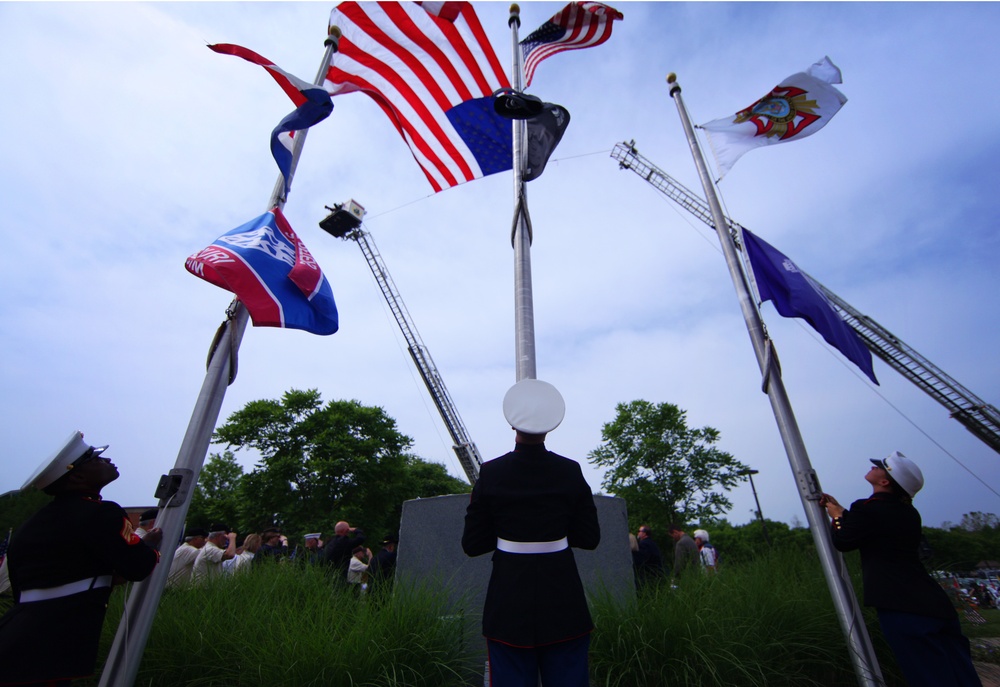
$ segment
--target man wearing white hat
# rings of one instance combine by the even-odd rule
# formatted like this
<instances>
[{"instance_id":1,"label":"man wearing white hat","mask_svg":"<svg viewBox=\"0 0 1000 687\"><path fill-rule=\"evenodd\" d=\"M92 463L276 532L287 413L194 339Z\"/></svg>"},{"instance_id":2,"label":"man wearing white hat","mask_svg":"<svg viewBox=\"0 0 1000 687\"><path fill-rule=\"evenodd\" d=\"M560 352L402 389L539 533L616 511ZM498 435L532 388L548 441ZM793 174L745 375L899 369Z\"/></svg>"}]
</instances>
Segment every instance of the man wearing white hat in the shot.
<instances>
[{"instance_id":1,"label":"man wearing white hat","mask_svg":"<svg viewBox=\"0 0 1000 687\"><path fill-rule=\"evenodd\" d=\"M560 424L566 411L562 397L551 384L526 378L507 391L503 405L505 417L516 433L514 451L484 464L468 505L462 542L465 553L471 557L493 552L493 566L483 613L483 633L487 640L492 687L537 687L539 676L546 687L585 687L589 686L587 655L593 625L571 547L594 549L600 543L600 529L592 493L578 463L546 450L544 436Z\"/></svg>"},{"instance_id":2,"label":"man wearing white hat","mask_svg":"<svg viewBox=\"0 0 1000 687\"><path fill-rule=\"evenodd\" d=\"M968 640L962 635L957 613L943 589L927 572L920 560L918 552L921 538L921 518L911 501L924 484L923 476L916 463L897 451L884 459L870 459L873 466L864 477L872 487L871 497L856 501L846 510L831 495L823 494L819 503L832 519L831 530L833 544L840 551L859 550L861 559L865 605L876 608L881 629L910 687L982 687L972 662Z\"/></svg>"},{"instance_id":3,"label":"man wearing white hat","mask_svg":"<svg viewBox=\"0 0 1000 687\"><path fill-rule=\"evenodd\" d=\"M99 639L113 580L142 580L150 574L159 560L158 545L163 533L156 527L142 539L136 536L126 513L118 504L100 499L100 490L120 476L116 466L102 454L107 447L94 447L84 442L82 432L74 432L62 447L31 476L21 489L39 488L55 498L28 520L14 533L8 552L11 582L16 604L0 619L0 684L62 683L94 673Z\"/></svg>"}]
</instances>

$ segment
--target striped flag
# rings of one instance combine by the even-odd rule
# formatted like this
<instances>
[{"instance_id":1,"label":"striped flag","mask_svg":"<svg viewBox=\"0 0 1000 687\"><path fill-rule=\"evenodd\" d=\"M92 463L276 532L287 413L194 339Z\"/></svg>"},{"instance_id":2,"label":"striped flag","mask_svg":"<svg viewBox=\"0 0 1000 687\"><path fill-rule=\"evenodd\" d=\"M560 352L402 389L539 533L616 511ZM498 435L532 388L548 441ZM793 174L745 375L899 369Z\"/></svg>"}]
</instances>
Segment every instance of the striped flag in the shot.
<instances>
[{"instance_id":1,"label":"striped flag","mask_svg":"<svg viewBox=\"0 0 1000 687\"><path fill-rule=\"evenodd\" d=\"M613 21L622 19L624 15L609 6L598 2L571 2L565 7L520 43L526 82L526 87L531 85L534 73L540 62L560 52L588 48L602 44L611 36Z\"/></svg>"},{"instance_id":2,"label":"striped flag","mask_svg":"<svg viewBox=\"0 0 1000 687\"><path fill-rule=\"evenodd\" d=\"M214 44L207 47L217 53L236 56L263 67L295 104L296 109L284 118L272 132L270 145L273 156L285 180L285 195L288 195L292 158L292 143L295 132L307 129L313 125L327 118L332 111L333 105L330 96L324 89L303 80L285 71L266 58L244 47L230 44Z\"/></svg>"},{"instance_id":3,"label":"striped flag","mask_svg":"<svg viewBox=\"0 0 1000 687\"><path fill-rule=\"evenodd\" d=\"M373 99L392 121L426 175L435 192L512 167L512 122L494 113L492 93L510 84L471 4L464 2L399 3L395 2L348 2L339 3L332 11L329 25L338 27L342 34L329 66L325 86L333 96L360 90Z\"/></svg>"}]
</instances>

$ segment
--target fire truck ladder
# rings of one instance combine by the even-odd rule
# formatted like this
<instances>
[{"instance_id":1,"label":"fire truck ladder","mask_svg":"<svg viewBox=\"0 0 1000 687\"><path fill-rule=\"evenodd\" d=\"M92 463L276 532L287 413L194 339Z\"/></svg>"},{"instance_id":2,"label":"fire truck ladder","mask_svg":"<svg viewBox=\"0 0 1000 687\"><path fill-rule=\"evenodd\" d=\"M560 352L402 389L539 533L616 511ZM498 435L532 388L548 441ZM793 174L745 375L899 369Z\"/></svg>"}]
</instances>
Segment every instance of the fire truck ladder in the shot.
<instances>
[{"instance_id":1,"label":"fire truck ladder","mask_svg":"<svg viewBox=\"0 0 1000 687\"><path fill-rule=\"evenodd\" d=\"M322 228L338 238L354 240L359 246L398 324L407 343L410 355L441 416L454 443L453 449L470 483L475 484L483 461L478 449L470 437L451 398L427 348L422 341L370 235L359 227L365 210L353 201L330 208L333 213L319 224Z\"/></svg>"},{"instance_id":2,"label":"fire truck ladder","mask_svg":"<svg viewBox=\"0 0 1000 687\"><path fill-rule=\"evenodd\" d=\"M835 309L874 354L946 408L952 417L994 450L1000 453L1000 411L975 395L872 319L860 312L813 278L809 278L829 300ZM621 169L630 169L662 193L709 226L715 228L707 203L639 154L633 142L615 144L611 157L617 160ZM730 233L739 246L739 225L727 218Z\"/></svg>"}]
</instances>

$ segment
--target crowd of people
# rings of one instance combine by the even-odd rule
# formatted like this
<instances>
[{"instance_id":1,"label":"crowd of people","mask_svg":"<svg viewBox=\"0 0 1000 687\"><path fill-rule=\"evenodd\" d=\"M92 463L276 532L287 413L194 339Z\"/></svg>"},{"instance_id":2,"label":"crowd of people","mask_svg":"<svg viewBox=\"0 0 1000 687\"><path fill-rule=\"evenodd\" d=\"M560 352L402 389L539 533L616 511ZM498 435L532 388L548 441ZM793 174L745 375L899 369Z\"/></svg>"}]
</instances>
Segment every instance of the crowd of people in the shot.
<instances>
[{"instance_id":1,"label":"crowd of people","mask_svg":"<svg viewBox=\"0 0 1000 687\"><path fill-rule=\"evenodd\" d=\"M652 536L652 529L647 525L641 525L636 534L629 535L636 588L640 589L665 577L668 572L674 583L688 568L700 568L707 572L715 572L719 555L709 540L709 533L703 529L698 529L693 532L693 538L687 534L679 524L670 524L667 529L668 534L674 542L672 564L669 570L665 569L662 555Z\"/></svg>"},{"instance_id":2,"label":"crowd of people","mask_svg":"<svg viewBox=\"0 0 1000 687\"><path fill-rule=\"evenodd\" d=\"M309 533L304 536L302 545L291 546L288 539L279 528L268 528L260 533L249 534L240 542L238 534L224 524L212 524L210 528L192 527L186 530L183 542L176 548L168 575L167 588L179 588L198 584L215 577L234 574L272 562L327 566L335 578L355 588L358 594L364 594L374 587L390 585L394 576L398 538L393 535L385 537L378 553L373 555L371 549L364 546L367 537L361 528L351 527L345 520L336 524L333 537L325 542L321 533ZM141 518L150 513L155 520L155 510L144 513Z\"/></svg>"}]
</instances>

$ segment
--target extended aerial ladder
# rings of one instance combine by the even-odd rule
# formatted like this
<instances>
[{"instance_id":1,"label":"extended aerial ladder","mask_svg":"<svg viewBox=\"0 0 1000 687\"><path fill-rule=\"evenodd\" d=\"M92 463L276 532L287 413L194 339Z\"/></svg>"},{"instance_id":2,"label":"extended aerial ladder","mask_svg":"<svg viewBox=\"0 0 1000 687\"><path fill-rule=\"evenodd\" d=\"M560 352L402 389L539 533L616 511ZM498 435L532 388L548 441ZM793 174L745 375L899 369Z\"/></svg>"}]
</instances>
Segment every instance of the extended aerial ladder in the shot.
<instances>
[{"instance_id":1,"label":"extended aerial ladder","mask_svg":"<svg viewBox=\"0 0 1000 687\"><path fill-rule=\"evenodd\" d=\"M483 461L476 445L472 442L427 348L422 341L369 233L359 228L365 212L364 208L351 199L346 203L327 208L332 213L319 223L323 229L332 235L345 240L354 240L359 246L405 338L410 355L439 412L454 443L453 449L471 484L475 484Z\"/></svg>"},{"instance_id":2,"label":"extended aerial ladder","mask_svg":"<svg viewBox=\"0 0 1000 687\"><path fill-rule=\"evenodd\" d=\"M975 395L871 318L861 313L841 298L810 276L809 278L827 298L834 308L874 354L945 407L952 417L994 450L1000 453L1000 411ZM620 168L631 170L684 209L714 229L711 212L706 202L639 154L633 142L615 144L610 157L618 160ZM740 225L727 218L728 228L737 246L740 246Z\"/></svg>"}]
</instances>

